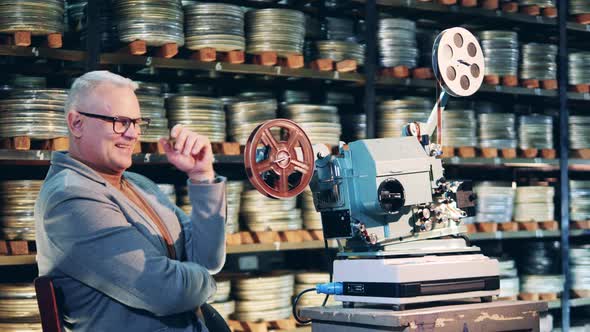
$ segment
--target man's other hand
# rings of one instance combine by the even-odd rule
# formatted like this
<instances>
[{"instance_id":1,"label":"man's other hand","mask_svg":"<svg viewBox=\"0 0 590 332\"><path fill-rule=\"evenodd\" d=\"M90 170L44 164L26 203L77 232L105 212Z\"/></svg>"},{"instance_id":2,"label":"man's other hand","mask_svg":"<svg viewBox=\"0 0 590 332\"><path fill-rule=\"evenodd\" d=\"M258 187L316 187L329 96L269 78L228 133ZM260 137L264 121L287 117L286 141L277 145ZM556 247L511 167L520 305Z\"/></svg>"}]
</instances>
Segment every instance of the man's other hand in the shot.
<instances>
[{"instance_id":1,"label":"man's other hand","mask_svg":"<svg viewBox=\"0 0 590 332\"><path fill-rule=\"evenodd\" d=\"M186 173L191 180L198 182L207 180L212 181L214 178L213 162L214 158L210 141L206 136L194 132L177 123L171 130L170 135L171 139L161 138L160 141L164 148L168 161L178 169Z\"/></svg>"}]
</instances>

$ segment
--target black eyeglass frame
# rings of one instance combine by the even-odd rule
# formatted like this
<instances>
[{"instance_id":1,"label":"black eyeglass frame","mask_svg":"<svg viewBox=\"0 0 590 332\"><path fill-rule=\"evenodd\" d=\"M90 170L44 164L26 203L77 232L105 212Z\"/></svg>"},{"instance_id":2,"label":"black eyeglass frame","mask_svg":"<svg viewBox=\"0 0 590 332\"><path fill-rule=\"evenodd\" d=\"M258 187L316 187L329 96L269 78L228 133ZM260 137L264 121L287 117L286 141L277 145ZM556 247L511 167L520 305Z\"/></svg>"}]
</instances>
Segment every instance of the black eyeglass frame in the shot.
<instances>
[{"instance_id":1,"label":"black eyeglass frame","mask_svg":"<svg viewBox=\"0 0 590 332\"><path fill-rule=\"evenodd\" d=\"M124 134L128 130L132 123L137 129L137 122L142 121L145 125L145 129L142 128L142 134L144 134L144 130L147 131L151 122L151 118L144 117L133 119L126 117L115 117L97 114L82 112L78 111L78 113L84 115L88 117L100 119L104 121L111 122L113 127L113 132L117 134ZM122 132L118 132L115 128L116 122L121 122L123 121L127 121L122 124L126 127Z\"/></svg>"}]
</instances>

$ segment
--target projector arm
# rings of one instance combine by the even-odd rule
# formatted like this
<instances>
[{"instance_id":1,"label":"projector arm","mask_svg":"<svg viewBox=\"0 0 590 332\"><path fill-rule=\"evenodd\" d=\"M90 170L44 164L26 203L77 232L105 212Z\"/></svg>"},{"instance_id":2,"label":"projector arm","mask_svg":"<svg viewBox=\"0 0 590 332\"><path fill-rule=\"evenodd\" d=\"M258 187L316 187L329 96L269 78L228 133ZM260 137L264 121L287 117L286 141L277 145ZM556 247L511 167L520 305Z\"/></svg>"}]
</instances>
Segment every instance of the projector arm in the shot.
<instances>
[{"instance_id":1,"label":"projector arm","mask_svg":"<svg viewBox=\"0 0 590 332\"><path fill-rule=\"evenodd\" d=\"M442 92L438 99L433 108L426 124L425 129L422 133L431 136L436 128L442 128L442 113L445 108L449 98L449 94ZM442 138L442 133L439 129L438 133ZM437 142L438 144L442 144L442 142Z\"/></svg>"},{"instance_id":2,"label":"projector arm","mask_svg":"<svg viewBox=\"0 0 590 332\"><path fill-rule=\"evenodd\" d=\"M404 136L416 136L419 140L425 135L429 137L433 134L435 128L442 128L442 113L444 110L449 98L449 94L443 91L440 95L435 104L428 119L427 123L414 122L404 126L403 130ZM442 146L442 129L439 129L437 133L437 144Z\"/></svg>"}]
</instances>

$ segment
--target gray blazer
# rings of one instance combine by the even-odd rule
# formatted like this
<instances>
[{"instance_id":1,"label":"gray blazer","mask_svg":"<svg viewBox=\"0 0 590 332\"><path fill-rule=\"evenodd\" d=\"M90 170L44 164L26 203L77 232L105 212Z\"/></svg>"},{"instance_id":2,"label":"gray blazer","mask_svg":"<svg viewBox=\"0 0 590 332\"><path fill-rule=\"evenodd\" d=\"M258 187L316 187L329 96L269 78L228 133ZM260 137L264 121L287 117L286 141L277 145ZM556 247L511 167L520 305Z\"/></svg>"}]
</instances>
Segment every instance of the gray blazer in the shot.
<instances>
[{"instance_id":1,"label":"gray blazer","mask_svg":"<svg viewBox=\"0 0 590 332\"><path fill-rule=\"evenodd\" d=\"M90 168L66 154L57 152L52 155L51 166L35 206L37 257L39 275L50 275L63 298L61 307L66 331L207 331L194 315L194 310L215 293L216 285L211 275L220 271L225 261L225 179L213 184L187 184L193 210L190 217L168 200L155 183L140 175L125 171L124 176L143 196L165 223L174 240L178 261L167 258L166 245L156 226L146 218L145 214L123 194Z\"/></svg>"}]
</instances>

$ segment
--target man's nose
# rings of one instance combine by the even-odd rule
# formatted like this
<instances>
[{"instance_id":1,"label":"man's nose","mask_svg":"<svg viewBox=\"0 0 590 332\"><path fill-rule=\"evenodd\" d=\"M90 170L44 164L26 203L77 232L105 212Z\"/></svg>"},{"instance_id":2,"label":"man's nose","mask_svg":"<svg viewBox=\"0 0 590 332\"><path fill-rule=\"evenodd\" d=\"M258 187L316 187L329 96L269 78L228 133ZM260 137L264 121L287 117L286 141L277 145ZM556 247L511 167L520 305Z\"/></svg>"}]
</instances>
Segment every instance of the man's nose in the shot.
<instances>
[{"instance_id":1,"label":"man's nose","mask_svg":"<svg viewBox=\"0 0 590 332\"><path fill-rule=\"evenodd\" d=\"M123 136L134 139L139 137L141 133L141 131L140 126L133 123L131 123L128 128L124 133Z\"/></svg>"}]
</instances>

